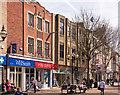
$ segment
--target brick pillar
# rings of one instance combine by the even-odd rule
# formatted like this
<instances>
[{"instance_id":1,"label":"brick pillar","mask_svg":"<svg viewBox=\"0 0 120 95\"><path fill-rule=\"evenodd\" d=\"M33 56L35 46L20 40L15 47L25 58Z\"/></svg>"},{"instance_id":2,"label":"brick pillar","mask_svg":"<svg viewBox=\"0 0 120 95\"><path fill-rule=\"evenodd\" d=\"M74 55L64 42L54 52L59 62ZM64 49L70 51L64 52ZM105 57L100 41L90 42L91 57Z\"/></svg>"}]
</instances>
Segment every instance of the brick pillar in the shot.
<instances>
[{"instance_id":1,"label":"brick pillar","mask_svg":"<svg viewBox=\"0 0 120 95\"><path fill-rule=\"evenodd\" d=\"M7 67L3 66L3 80L7 81L6 80L6 68Z\"/></svg>"}]
</instances>

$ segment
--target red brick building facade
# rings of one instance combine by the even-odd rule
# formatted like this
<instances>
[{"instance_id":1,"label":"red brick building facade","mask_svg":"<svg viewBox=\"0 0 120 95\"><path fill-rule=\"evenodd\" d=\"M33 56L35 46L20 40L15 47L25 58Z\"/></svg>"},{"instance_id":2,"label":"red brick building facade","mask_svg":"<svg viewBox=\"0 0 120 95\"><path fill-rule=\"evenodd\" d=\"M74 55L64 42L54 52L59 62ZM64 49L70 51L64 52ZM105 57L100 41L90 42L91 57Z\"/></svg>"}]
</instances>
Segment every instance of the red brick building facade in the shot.
<instances>
[{"instance_id":1,"label":"red brick building facade","mask_svg":"<svg viewBox=\"0 0 120 95\"><path fill-rule=\"evenodd\" d=\"M11 46L11 42L13 43L17 43L17 54L21 54L25 55L36 56L37 58L38 54L37 53L37 41L38 39L42 41L42 56L39 56L40 57L45 58L45 51L44 51L46 39L47 38L49 33L51 33L51 15L49 11L48 11L38 3L34 3L18 2L8 2L7 5L7 23L8 27L7 31L9 36L8 37L7 44L9 48ZM34 53L30 54L29 52L28 54L28 37L30 37L34 39ZM28 24L28 14L32 15L34 18L34 24L33 26ZM37 24L37 18L40 18L42 21L42 29L38 29ZM51 36L48 40L49 46L49 58L51 58ZM48 28L49 28L48 32L45 32L45 23L48 22L49 24ZM19 49L22 48L22 51ZM10 53L13 51L9 51Z\"/></svg>"},{"instance_id":2,"label":"red brick building facade","mask_svg":"<svg viewBox=\"0 0 120 95\"><path fill-rule=\"evenodd\" d=\"M51 15L49 11L48 11L37 2L7 2L7 27L8 25L7 31L8 35L7 42L7 52L9 53L9 57L10 59L7 64L8 64L7 71L7 79L9 79L11 83L14 83L16 87L21 87L23 91L24 90L26 89L25 84L26 86L26 82L31 83L31 79L34 77L39 81L43 82L43 88L50 87L52 87L52 66L51 49L52 45L51 40L51 35L47 41L46 40L49 34L50 32L51 34ZM27 67L22 65L29 65L32 63L34 63L34 67L33 64L32 65L33 67ZM12 60L15 60L16 62L15 64ZM28 64L24 63L22 62L27 62ZM19 63L19 67L18 65Z\"/></svg>"}]
</instances>

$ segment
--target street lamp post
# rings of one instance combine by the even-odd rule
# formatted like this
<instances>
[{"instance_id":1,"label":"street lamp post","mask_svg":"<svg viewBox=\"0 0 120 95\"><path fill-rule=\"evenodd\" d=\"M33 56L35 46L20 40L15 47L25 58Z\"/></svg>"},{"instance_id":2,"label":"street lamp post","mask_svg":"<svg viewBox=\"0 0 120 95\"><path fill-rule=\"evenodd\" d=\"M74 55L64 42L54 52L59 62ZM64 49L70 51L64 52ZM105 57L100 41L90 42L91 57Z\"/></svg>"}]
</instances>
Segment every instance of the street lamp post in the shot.
<instances>
[{"instance_id":1,"label":"street lamp post","mask_svg":"<svg viewBox=\"0 0 120 95\"><path fill-rule=\"evenodd\" d=\"M5 45L3 43L5 42L6 45L6 42L4 41L8 34L7 33L3 24L2 30L1 29L0 36L2 39L0 40L0 44L1 42L4 42L1 44L3 46ZM7 64L6 64L6 79L7 79ZM3 45L2 44L3 44ZM3 49L3 48L2 49ZM3 52L2 53L3 53ZM7 60L8 61L8 60Z\"/></svg>"},{"instance_id":2,"label":"street lamp post","mask_svg":"<svg viewBox=\"0 0 120 95\"><path fill-rule=\"evenodd\" d=\"M47 42L49 38L53 33L57 33L55 32L51 32L50 34L49 32L48 38L47 36L46 40Z\"/></svg>"},{"instance_id":3,"label":"street lamp post","mask_svg":"<svg viewBox=\"0 0 120 95\"><path fill-rule=\"evenodd\" d=\"M74 82L73 83L74 77L73 78L74 74L73 76L74 72L75 70L76 72L76 68L74 68L75 58L79 56L78 53L76 57L75 54L72 54L72 58L70 58L70 62L72 63L72 73L71 71L72 75L72 85ZM71 55L68 55L68 59L70 56ZM78 63L77 62L77 64L78 64Z\"/></svg>"}]
</instances>

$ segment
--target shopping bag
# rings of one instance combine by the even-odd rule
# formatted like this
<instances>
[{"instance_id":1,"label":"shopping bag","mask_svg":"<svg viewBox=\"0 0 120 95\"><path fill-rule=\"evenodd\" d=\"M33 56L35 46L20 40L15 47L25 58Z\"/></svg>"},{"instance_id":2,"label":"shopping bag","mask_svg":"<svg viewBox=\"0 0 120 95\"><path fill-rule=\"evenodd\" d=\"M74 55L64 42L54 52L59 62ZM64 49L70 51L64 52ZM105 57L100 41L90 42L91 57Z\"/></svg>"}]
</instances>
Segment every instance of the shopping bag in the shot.
<instances>
[{"instance_id":1,"label":"shopping bag","mask_svg":"<svg viewBox=\"0 0 120 95\"><path fill-rule=\"evenodd\" d=\"M100 86L99 85L98 90L101 90Z\"/></svg>"}]
</instances>

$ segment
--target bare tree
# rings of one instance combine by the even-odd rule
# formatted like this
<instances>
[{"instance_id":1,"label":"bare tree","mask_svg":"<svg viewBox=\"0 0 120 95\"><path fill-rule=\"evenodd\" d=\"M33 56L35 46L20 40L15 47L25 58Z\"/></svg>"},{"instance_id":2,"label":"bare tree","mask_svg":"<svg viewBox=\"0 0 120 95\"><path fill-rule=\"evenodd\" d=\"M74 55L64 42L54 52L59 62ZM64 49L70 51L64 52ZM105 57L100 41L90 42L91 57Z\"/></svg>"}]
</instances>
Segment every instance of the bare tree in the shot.
<instances>
[{"instance_id":1,"label":"bare tree","mask_svg":"<svg viewBox=\"0 0 120 95\"><path fill-rule=\"evenodd\" d=\"M91 59L91 58L95 53L97 54L101 54L99 53L103 54L103 50L105 54L106 53L109 51L105 51L103 48L104 46L108 46L108 45L112 46L114 43L115 38L113 39L114 32L112 28L109 23L110 22L106 22L106 21L101 19L100 16L94 16L92 12L91 13L87 13L85 10L81 10L81 11L80 15L76 15L73 20L75 22L79 24L77 25L81 27L81 22L83 25L84 31L81 33L86 35L84 35L84 39L83 37L79 42L78 40L76 43L78 46L78 51L80 51L80 50L84 52L84 56L86 57L87 75L87 81L89 84L89 67ZM85 43L84 45L82 41L85 40L84 44Z\"/></svg>"}]
</instances>

